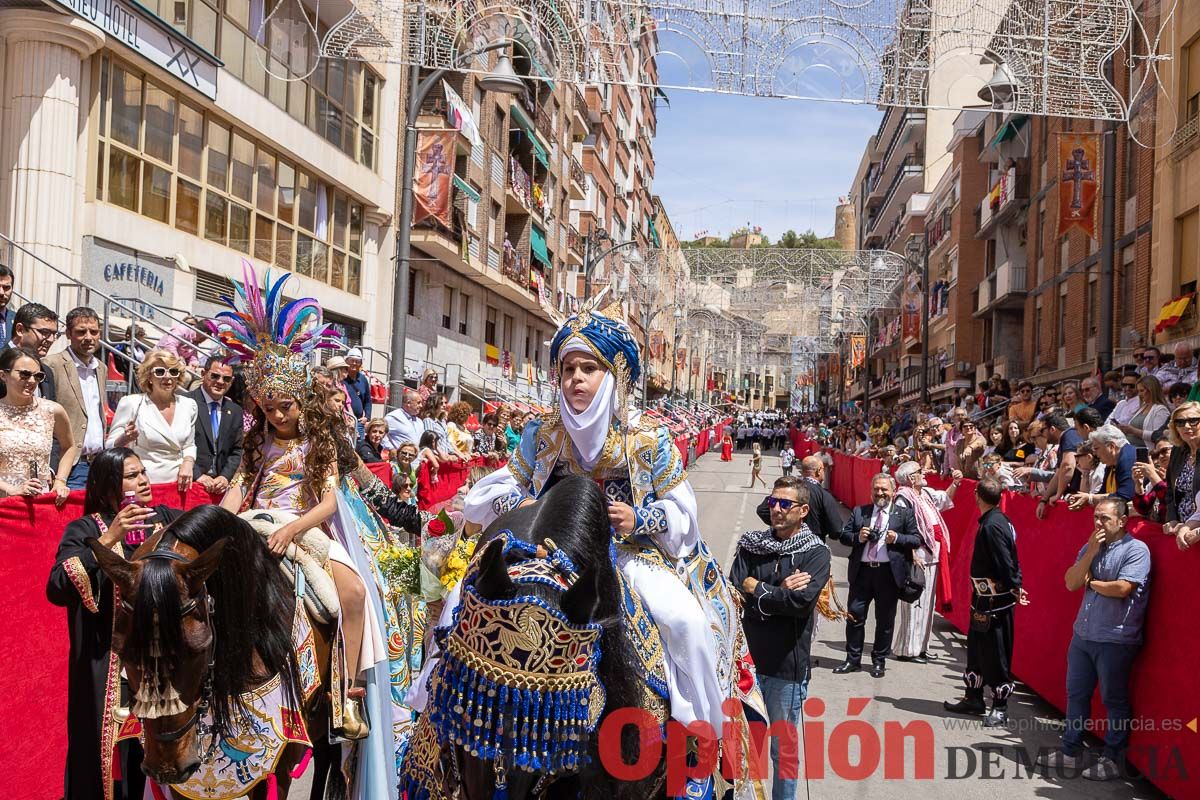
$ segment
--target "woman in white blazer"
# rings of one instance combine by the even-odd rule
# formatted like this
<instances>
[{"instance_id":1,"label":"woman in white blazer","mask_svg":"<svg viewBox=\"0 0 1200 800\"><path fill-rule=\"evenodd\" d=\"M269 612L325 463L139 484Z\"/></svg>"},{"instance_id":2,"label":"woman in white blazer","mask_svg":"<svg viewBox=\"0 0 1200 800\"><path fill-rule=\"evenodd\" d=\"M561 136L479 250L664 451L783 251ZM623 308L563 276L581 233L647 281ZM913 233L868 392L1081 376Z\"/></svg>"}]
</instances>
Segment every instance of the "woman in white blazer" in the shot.
<instances>
[{"instance_id":1,"label":"woman in white blazer","mask_svg":"<svg viewBox=\"0 0 1200 800\"><path fill-rule=\"evenodd\" d=\"M106 442L107 447L129 447L140 457L151 483L175 483L181 493L190 490L196 453L195 434L198 411L195 401L185 395L175 394L186 367L177 356L165 350L156 349L149 352L137 370L137 383L144 393L125 396L118 403Z\"/></svg>"}]
</instances>

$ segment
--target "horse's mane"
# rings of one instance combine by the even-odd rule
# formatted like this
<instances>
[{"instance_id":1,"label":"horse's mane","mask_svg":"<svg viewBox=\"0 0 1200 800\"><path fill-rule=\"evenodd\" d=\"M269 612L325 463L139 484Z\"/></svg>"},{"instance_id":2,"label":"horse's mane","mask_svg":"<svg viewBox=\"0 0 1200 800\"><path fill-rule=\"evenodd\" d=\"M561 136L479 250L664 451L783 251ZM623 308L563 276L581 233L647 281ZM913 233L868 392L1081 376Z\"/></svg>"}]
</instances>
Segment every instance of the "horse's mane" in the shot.
<instances>
[{"instance_id":1,"label":"horse's mane","mask_svg":"<svg viewBox=\"0 0 1200 800\"><path fill-rule=\"evenodd\" d=\"M276 674L280 675L286 697L293 705L299 701L299 669L292 636L295 597L293 591L262 536L245 521L216 505L202 505L184 514L171 527L171 532L182 542L202 552L222 538L228 538L219 567L207 581L207 588L214 601L214 634L216 638L213 673L212 712L217 729L228 731L236 716L246 712L240 696Z\"/></svg>"},{"instance_id":2,"label":"horse's mane","mask_svg":"<svg viewBox=\"0 0 1200 800\"><path fill-rule=\"evenodd\" d=\"M623 631L623 601L617 571L610 554L611 529L605 497L593 480L580 476L569 476L555 483L535 504L514 510L496 520L486 531L478 549L482 550L484 544L506 530L531 543L540 544L547 538L552 539L573 561L580 576L595 574L598 591L598 605L593 621L603 627L601 642L602 652L598 672L606 693L605 714L615 709L641 707L643 700L642 670L630 643ZM600 770L597 754L593 753L592 769ZM522 592L532 593L536 586L523 587ZM551 590L551 596L558 597L558 593Z\"/></svg>"}]
</instances>

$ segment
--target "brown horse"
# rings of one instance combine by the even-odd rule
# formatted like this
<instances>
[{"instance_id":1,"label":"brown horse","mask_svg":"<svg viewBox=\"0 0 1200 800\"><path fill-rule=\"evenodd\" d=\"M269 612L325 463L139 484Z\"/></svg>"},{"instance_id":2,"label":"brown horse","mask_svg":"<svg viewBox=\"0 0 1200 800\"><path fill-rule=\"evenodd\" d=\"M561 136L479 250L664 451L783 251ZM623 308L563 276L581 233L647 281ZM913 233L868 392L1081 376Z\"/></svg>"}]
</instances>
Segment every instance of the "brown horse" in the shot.
<instances>
[{"instance_id":1,"label":"brown horse","mask_svg":"<svg viewBox=\"0 0 1200 800\"><path fill-rule=\"evenodd\" d=\"M279 678L287 705L300 709L313 749L315 769L311 799L321 798L338 749L328 744L331 627L312 625L319 687L306 699L302 697L300 669L293 637L296 595L262 538L247 522L216 506L201 506L187 513L139 548L129 560L89 540L101 568L113 581L123 599L116 610L112 645L125 667L144 735L143 773L162 787L186 782L225 739L200 736L201 722L210 714L215 734L229 734L247 711L245 696ZM279 756L272 776L255 784L249 795L253 800L266 800L272 784L284 798L307 747L290 741ZM212 745L203 751L203 739L211 739Z\"/></svg>"}]
</instances>

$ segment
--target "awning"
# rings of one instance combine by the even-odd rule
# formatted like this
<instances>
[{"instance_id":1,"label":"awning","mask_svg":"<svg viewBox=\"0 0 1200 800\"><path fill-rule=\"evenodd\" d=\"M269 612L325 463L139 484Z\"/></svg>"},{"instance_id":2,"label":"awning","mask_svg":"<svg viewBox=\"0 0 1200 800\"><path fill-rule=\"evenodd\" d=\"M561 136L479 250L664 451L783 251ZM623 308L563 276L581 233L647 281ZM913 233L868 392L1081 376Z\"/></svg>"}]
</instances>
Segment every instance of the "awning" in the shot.
<instances>
[{"instance_id":1,"label":"awning","mask_svg":"<svg viewBox=\"0 0 1200 800\"><path fill-rule=\"evenodd\" d=\"M458 175L454 175L452 179L453 185L470 198L470 200L477 203L481 201L481 197L480 193Z\"/></svg>"},{"instance_id":2,"label":"awning","mask_svg":"<svg viewBox=\"0 0 1200 800\"><path fill-rule=\"evenodd\" d=\"M661 247L661 241L655 225L654 221L651 217L647 216L648 228L648 234L655 247Z\"/></svg>"},{"instance_id":3,"label":"awning","mask_svg":"<svg viewBox=\"0 0 1200 800\"><path fill-rule=\"evenodd\" d=\"M992 148L1015 137L1028 118L1026 115L1015 115L1003 124L989 146Z\"/></svg>"},{"instance_id":4,"label":"awning","mask_svg":"<svg viewBox=\"0 0 1200 800\"><path fill-rule=\"evenodd\" d=\"M547 244L544 232L536 226L531 226L531 251L532 257L540 261L548 267L553 266L548 253Z\"/></svg>"},{"instance_id":5,"label":"awning","mask_svg":"<svg viewBox=\"0 0 1200 800\"><path fill-rule=\"evenodd\" d=\"M533 123L518 101L513 100L510 105L510 109L513 119L527 134L533 147L535 157L545 168L549 169L549 159L546 151L539 141Z\"/></svg>"}]
</instances>

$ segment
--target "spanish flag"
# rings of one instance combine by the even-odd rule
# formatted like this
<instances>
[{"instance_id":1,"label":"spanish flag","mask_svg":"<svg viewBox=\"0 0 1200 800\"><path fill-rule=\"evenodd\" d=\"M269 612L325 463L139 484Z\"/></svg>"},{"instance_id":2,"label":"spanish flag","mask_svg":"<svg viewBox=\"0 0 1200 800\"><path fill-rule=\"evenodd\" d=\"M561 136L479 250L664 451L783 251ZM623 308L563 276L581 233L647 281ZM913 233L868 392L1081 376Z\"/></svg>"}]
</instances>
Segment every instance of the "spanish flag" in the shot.
<instances>
[{"instance_id":1,"label":"spanish flag","mask_svg":"<svg viewBox=\"0 0 1200 800\"><path fill-rule=\"evenodd\" d=\"M500 361L500 353L497 346L490 344L485 344L485 355L487 363L491 365L499 365Z\"/></svg>"},{"instance_id":2,"label":"spanish flag","mask_svg":"<svg viewBox=\"0 0 1200 800\"><path fill-rule=\"evenodd\" d=\"M1191 292L1170 301L1163 305L1156 319L1154 330L1156 334L1168 329L1177 324L1190 305L1195 293Z\"/></svg>"}]
</instances>

